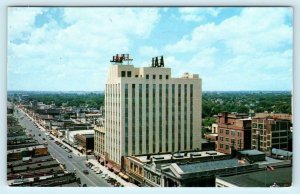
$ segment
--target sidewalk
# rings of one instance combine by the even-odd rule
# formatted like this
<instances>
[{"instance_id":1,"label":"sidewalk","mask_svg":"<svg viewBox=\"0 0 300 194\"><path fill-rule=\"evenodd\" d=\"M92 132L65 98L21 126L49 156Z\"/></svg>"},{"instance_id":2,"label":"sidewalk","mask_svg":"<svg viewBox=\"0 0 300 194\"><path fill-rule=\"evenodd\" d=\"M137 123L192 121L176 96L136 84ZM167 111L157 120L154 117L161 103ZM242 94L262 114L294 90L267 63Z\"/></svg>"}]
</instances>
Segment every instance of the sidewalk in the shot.
<instances>
[{"instance_id":1,"label":"sidewalk","mask_svg":"<svg viewBox=\"0 0 300 194\"><path fill-rule=\"evenodd\" d=\"M95 156L87 156L89 157L88 162L90 162L100 169L105 174L109 174L107 175L115 179L125 187L136 187L138 186L134 184L126 181L124 180L120 177L114 173L110 171L104 166L101 165L94 157ZM59 142L63 144L63 145L73 151L72 152L72 153L79 156L86 156L71 146L67 144L60 139L56 137L49 133L49 134L54 140ZM46 132L46 129L42 127L42 126L35 122L36 121L25 112L21 109L20 110L38 126L40 130ZM101 176L102 174L98 175ZM94 158L89 158L92 157Z\"/></svg>"},{"instance_id":2,"label":"sidewalk","mask_svg":"<svg viewBox=\"0 0 300 194\"><path fill-rule=\"evenodd\" d=\"M54 140L59 142L61 143L66 147L71 150L72 150L72 153L76 154L74 155L83 156L87 156L83 154L71 146L67 144L60 139L49 133L48 133ZM47 132L47 130L39 124L36 122L35 121L33 118L21 109L20 109L30 120L36 124L41 131L46 132Z\"/></svg>"},{"instance_id":3,"label":"sidewalk","mask_svg":"<svg viewBox=\"0 0 300 194\"><path fill-rule=\"evenodd\" d=\"M123 187L137 187L137 185L131 183L124 180L120 177L114 173L110 171L104 166L103 166L95 159L89 159L88 161L92 163L93 164L95 165L93 166L99 167L100 170L102 170L104 174L109 174L107 175L115 179L123 185L125 186Z\"/></svg>"}]
</instances>

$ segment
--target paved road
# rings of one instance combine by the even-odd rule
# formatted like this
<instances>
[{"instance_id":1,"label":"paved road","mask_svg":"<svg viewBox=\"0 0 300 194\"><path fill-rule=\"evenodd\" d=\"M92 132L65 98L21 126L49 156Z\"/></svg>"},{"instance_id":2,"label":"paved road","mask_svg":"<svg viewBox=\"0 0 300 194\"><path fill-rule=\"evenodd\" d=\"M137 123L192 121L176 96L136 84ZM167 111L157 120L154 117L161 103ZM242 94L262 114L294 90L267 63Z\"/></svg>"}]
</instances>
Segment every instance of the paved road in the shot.
<instances>
[{"instance_id":1,"label":"paved road","mask_svg":"<svg viewBox=\"0 0 300 194\"><path fill-rule=\"evenodd\" d=\"M54 140L49 140L46 136L44 131L42 131L37 127L34 124L19 108L17 113L17 111L15 111L15 117L16 115L19 119L21 125L26 128L29 134L35 135L34 139L38 139L39 143L43 143L44 142L43 138L45 138L48 143L48 149L52 156L57 159L62 163L66 165L66 169L70 172L74 172L74 168L76 171L77 177L80 177L81 181L82 184L86 184L88 186L107 187L111 187L111 185L101 178L101 175L97 174L96 174L85 166L86 157L76 155L72 153L67 153L63 148L54 143ZM82 172L85 168L89 170L89 174L87 175L86 175ZM73 158L67 158L71 154Z\"/></svg>"}]
</instances>

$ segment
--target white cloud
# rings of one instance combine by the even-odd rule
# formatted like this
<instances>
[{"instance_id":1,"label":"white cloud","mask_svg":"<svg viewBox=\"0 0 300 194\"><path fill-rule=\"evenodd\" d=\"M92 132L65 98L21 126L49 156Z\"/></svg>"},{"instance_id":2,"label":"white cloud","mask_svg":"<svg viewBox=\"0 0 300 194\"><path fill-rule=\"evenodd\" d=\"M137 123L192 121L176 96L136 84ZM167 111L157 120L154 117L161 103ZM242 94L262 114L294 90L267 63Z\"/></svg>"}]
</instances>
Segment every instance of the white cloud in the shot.
<instances>
[{"instance_id":1,"label":"white cloud","mask_svg":"<svg viewBox=\"0 0 300 194\"><path fill-rule=\"evenodd\" d=\"M179 11L181 19L185 21L190 21L199 22L205 20L206 17L208 16L217 17L222 8L208 8L204 7L202 8L190 7L186 7L184 8L180 8Z\"/></svg>"},{"instance_id":2,"label":"white cloud","mask_svg":"<svg viewBox=\"0 0 300 194\"><path fill-rule=\"evenodd\" d=\"M139 48L139 52L140 56L151 58L157 56L159 54L159 50L151 46L143 46Z\"/></svg>"},{"instance_id":3,"label":"white cloud","mask_svg":"<svg viewBox=\"0 0 300 194\"><path fill-rule=\"evenodd\" d=\"M9 40L25 38L23 37L25 33L30 33L33 28L33 27L35 20L35 16L42 13L42 8L35 8L30 7L26 8L18 7L9 7L8 10L8 34L9 34L8 38Z\"/></svg>"},{"instance_id":4,"label":"white cloud","mask_svg":"<svg viewBox=\"0 0 300 194\"><path fill-rule=\"evenodd\" d=\"M240 16L234 16L225 20L219 24L211 23L200 25L193 30L190 35L185 36L175 44L167 45L166 50L170 52L182 52L193 51L211 46L215 44L225 44L227 48L238 54L240 52L244 52L250 49L249 51L266 51L272 49L276 49L286 43L291 43L292 39L292 28L284 23L285 19L292 12L290 12L284 8L244 8Z\"/></svg>"},{"instance_id":5,"label":"white cloud","mask_svg":"<svg viewBox=\"0 0 300 194\"><path fill-rule=\"evenodd\" d=\"M58 89L69 85L69 89L76 88L79 90L98 90L103 89L104 78L100 75L106 73L106 67L109 63L109 57L117 53L127 53L132 43L132 37L139 39L145 39L150 35L154 26L160 17L157 9L103 8L64 8L64 14L61 19L68 25L61 27L54 18L50 18L45 24L40 27L34 25L35 19L43 11L48 11L44 9L11 8L9 11L8 22L10 29L8 34L10 41L8 44L8 71L9 77L8 84L8 88L31 89L27 88L30 84L21 81L27 78L36 83L32 83L37 90L44 90L46 84L49 89ZM24 37L24 33L28 33L28 40L24 41L15 42L16 40ZM43 84L38 81L43 79ZM60 84L61 80L65 84Z\"/></svg>"},{"instance_id":6,"label":"white cloud","mask_svg":"<svg viewBox=\"0 0 300 194\"><path fill-rule=\"evenodd\" d=\"M288 78L291 83L292 77L292 26L286 23L287 18L291 17L291 9L281 8L246 8L242 10L241 14L230 17L217 24L213 22L200 25L192 30L190 34L186 34L178 41L173 44L166 45L164 49L167 54L174 55L187 55L191 56L187 61L188 66L193 68L190 70L195 73L199 73L203 80L203 85L205 90L226 90L259 88L266 89L271 89L290 88ZM280 79L285 79L285 82L276 82Z\"/></svg>"}]
</instances>

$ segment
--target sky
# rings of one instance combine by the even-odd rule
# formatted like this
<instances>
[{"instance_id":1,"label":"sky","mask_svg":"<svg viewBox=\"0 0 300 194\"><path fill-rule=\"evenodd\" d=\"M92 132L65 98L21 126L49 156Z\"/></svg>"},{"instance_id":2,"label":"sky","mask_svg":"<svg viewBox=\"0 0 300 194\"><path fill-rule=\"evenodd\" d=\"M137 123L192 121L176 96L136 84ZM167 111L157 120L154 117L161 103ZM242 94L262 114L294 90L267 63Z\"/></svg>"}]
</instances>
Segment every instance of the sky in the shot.
<instances>
[{"instance_id":1,"label":"sky","mask_svg":"<svg viewBox=\"0 0 300 194\"><path fill-rule=\"evenodd\" d=\"M202 79L202 90L207 91L221 91L256 90L279 91L292 89L293 53L293 15L292 8L268 7L184 7L136 8L56 7L8 7L7 37L7 90L47 91L103 91L108 70L112 56L118 53L129 53L133 59L133 66L138 67L150 66L152 57L164 55L165 67L171 67L173 77L179 77L186 72L199 74Z\"/></svg>"}]
</instances>

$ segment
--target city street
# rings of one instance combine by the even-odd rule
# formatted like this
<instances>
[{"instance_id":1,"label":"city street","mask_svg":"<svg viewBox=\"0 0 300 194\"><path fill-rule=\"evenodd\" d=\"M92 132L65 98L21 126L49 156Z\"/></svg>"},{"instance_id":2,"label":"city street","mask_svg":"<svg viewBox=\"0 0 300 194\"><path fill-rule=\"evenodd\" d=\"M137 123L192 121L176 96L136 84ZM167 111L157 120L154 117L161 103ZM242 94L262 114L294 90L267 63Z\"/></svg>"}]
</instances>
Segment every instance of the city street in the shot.
<instances>
[{"instance_id":1,"label":"city street","mask_svg":"<svg viewBox=\"0 0 300 194\"><path fill-rule=\"evenodd\" d=\"M77 178L78 176L81 180L81 185L86 184L89 188L90 186L105 187L111 187L111 185L101 178L101 175L96 173L85 166L86 158L85 156L77 156L79 155L72 153L74 152L69 153L67 152L62 148L53 142L55 142L55 140L50 140L46 136L45 131L41 131L24 113L24 112L19 109L16 109L19 111L15 111L15 115L19 120L20 124L27 129L28 134L34 135L33 139L34 138L37 139L41 144L45 141L42 139L45 139L48 143L48 149L51 155L59 161L60 163L65 164L66 168L69 172L74 172L72 171L76 170ZM89 172L89 174L84 174L83 172L86 168ZM71 154L72 158L67 157Z\"/></svg>"}]
</instances>

